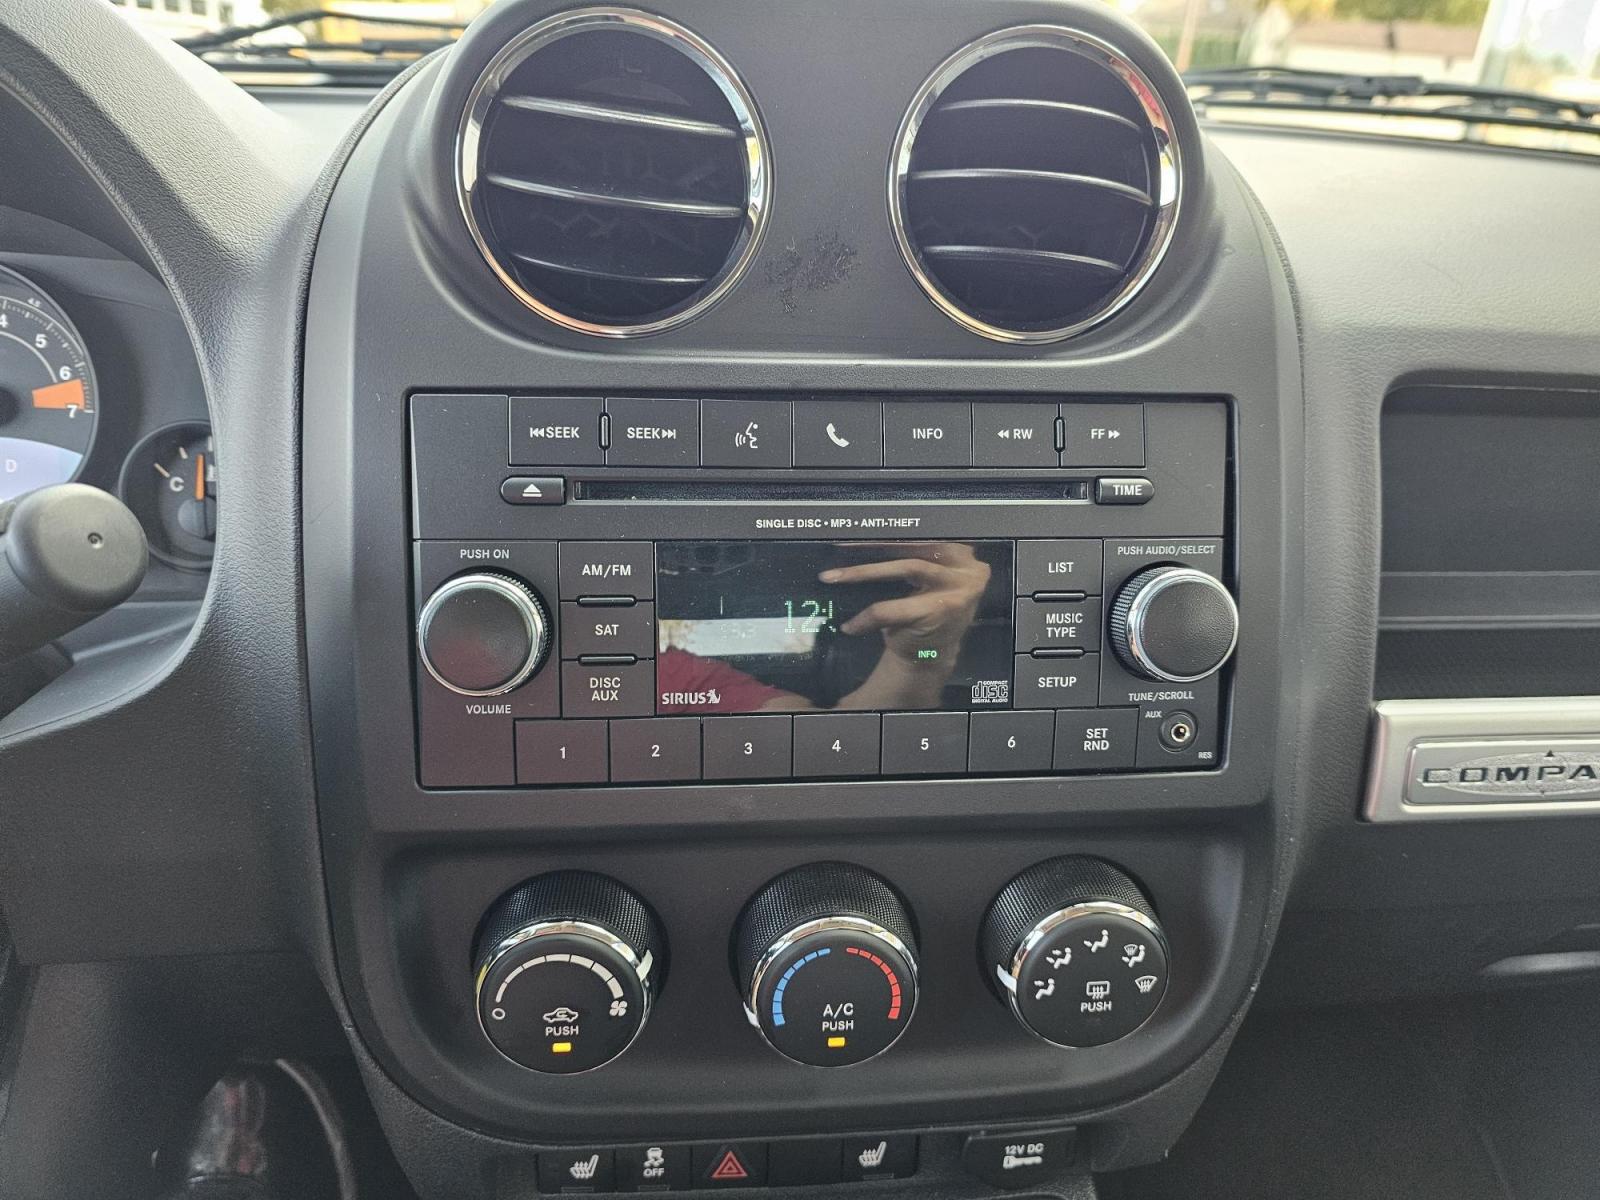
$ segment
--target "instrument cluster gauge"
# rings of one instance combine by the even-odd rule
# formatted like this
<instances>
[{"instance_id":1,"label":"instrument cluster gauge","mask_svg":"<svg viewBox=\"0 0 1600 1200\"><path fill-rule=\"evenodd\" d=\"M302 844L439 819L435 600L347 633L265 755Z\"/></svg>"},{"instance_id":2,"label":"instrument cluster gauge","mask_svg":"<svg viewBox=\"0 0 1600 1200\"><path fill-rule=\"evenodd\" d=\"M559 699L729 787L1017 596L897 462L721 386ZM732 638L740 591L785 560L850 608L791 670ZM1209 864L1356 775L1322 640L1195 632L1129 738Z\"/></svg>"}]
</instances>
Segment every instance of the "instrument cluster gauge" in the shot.
<instances>
[{"instance_id":1,"label":"instrument cluster gauge","mask_svg":"<svg viewBox=\"0 0 1600 1200\"><path fill-rule=\"evenodd\" d=\"M119 483L119 494L145 527L151 553L174 567L189 570L208 570L213 556L217 523L218 461L211 429L207 422L191 421L167 425L149 434L134 447L123 466Z\"/></svg>"},{"instance_id":2,"label":"instrument cluster gauge","mask_svg":"<svg viewBox=\"0 0 1600 1200\"><path fill-rule=\"evenodd\" d=\"M95 375L85 343L64 311L44 290L13 270L0 266L0 503L48 485L70 481L76 478L93 445L99 409Z\"/></svg>"}]
</instances>

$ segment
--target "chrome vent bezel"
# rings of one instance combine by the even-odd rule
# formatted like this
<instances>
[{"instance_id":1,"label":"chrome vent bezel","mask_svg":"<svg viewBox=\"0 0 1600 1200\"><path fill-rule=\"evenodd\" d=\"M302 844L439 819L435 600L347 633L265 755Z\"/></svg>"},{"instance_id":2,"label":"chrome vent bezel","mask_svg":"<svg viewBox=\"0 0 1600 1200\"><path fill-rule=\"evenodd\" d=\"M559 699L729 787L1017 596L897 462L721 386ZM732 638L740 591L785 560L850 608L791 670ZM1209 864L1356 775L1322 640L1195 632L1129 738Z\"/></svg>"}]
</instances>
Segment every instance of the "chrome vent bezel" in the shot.
<instances>
[{"instance_id":1,"label":"chrome vent bezel","mask_svg":"<svg viewBox=\"0 0 1600 1200\"><path fill-rule=\"evenodd\" d=\"M1121 50L1095 35L1063 26L1029 25L995 31L960 49L940 64L916 93L897 133L888 176L889 222L904 263L923 292L948 317L971 332L1001 343L1036 345L1058 342L1089 332L1122 311L1140 293L1161 264L1173 240L1184 191L1181 153L1172 117L1151 79ZM1119 77L1142 111L1154 141L1156 190L1152 226L1138 255L1123 268L1123 283L1086 315L1066 325L1042 329L1023 329L997 324L967 310L945 288L927 265L908 227L908 187L916 138L946 90L972 67L994 56L1021 49L1052 49L1076 54Z\"/></svg>"},{"instance_id":2,"label":"chrome vent bezel","mask_svg":"<svg viewBox=\"0 0 1600 1200\"><path fill-rule=\"evenodd\" d=\"M454 143L455 177L458 205L474 244L501 284L523 305L556 326L587 335L612 339L644 337L677 329L705 313L732 291L758 253L770 211L772 190L772 156L769 140L751 92L729 62L711 45L686 27L654 14L626 7L595 6L562 11L531 26L503 45L480 74L469 95ZM687 299L644 322L611 324L571 314L532 293L503 262L487 232L482 197L487 183L481 162L480 148L485 125L510 75L536 53L571 35L596 30L624 30L664 42L696 64L719 90L733 112L744 148L745 198L739 228L721 268Z\"/></svg>"}]
</instances>

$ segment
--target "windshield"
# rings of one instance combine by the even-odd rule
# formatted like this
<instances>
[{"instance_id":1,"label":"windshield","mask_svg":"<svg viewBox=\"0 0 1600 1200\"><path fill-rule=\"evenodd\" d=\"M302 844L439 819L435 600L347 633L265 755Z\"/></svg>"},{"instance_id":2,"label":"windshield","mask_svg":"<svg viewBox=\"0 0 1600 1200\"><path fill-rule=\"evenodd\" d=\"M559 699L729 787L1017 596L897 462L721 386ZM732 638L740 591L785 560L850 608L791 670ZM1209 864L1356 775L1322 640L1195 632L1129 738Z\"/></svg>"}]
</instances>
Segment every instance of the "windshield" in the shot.
<instances>
[{"instance_id":1,"label":"windshield","mask_svg":"<svg viewBox=\"0 0 1600 1200\"><path fill-rule=\"evenodd\" d=\"M1111 0L1155 39L1192 85L1198 108L1206 119L1344 126L1417 136L1492 141L1600 153L1600 0ZM249 86L379 85L408 63L454 39L491 0L345 0L318 6L311 0L108 0L139 24L174 38Z\"/></svg>"}]
</instances>

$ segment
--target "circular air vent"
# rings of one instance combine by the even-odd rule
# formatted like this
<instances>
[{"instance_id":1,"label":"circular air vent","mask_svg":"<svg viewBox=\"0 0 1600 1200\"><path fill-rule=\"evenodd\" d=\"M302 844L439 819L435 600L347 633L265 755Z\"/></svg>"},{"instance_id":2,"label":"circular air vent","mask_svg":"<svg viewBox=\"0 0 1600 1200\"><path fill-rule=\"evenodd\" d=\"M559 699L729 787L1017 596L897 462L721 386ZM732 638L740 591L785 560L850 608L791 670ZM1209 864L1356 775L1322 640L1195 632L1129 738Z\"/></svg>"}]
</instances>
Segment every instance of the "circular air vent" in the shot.
<instances>
[{"instance_id":1,"label":"circular air vent","mask_svg":"<svg viewBox=\"0 0 1600 1200\"><path fill-rule=\"evenodd\" d=\"M661 18L629 9L587 8L556 15L526 30L497 53L473 89L458 139L456 167L460 201L473 238L500 280L526 305L560 326L599 336L624 337L662 332L689 320L727 293L755 253L770 199L770 152L750 94L720 55L693 33Z\"/></svg>"},{"instance_id":2,"label":"circular air vent","mask_svg":"<svg viewBox=\"0 0 1600 1200\"><path fill-rule=\"evenodd\" d=\"M972 44L945 62L923 86L903 122L891 167L889 203L894 232L912 273L937 306L969 329L997 340L1028 343L1055 341L1087 330L1123 307L1152 275L1170 240L1181 194L1178 150L1167 111L1151 82L1126 56L1090 35L1048 25L1000 31Z\"/></svg>"}]
</instances>

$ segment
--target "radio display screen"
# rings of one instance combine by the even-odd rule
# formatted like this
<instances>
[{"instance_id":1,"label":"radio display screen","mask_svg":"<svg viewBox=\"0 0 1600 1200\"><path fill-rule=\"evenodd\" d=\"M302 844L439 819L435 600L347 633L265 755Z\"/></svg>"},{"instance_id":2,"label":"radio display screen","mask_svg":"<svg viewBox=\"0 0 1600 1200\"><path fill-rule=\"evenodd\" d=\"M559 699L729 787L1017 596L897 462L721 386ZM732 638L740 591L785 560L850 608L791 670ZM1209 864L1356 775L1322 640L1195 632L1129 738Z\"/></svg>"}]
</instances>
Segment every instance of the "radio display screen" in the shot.
<instances>
[{"instance_id":1,"label":"radio display screen","mask_svg":"<svg viewBox=\"0 0 1600 1200\"><path fill-rule=\"evenodd\" d=\"M1013 542L999 540L930 542L742 542L690 541L657 543L657 711L661 713L744 713L825 710L961 710L1009 707L1013 654Z\"/></svg>"}]
</instances>

